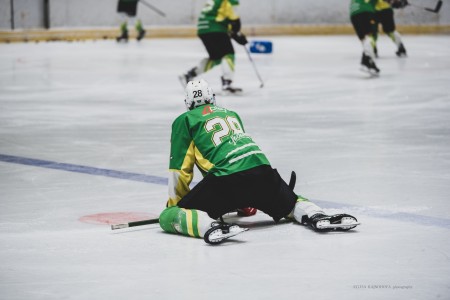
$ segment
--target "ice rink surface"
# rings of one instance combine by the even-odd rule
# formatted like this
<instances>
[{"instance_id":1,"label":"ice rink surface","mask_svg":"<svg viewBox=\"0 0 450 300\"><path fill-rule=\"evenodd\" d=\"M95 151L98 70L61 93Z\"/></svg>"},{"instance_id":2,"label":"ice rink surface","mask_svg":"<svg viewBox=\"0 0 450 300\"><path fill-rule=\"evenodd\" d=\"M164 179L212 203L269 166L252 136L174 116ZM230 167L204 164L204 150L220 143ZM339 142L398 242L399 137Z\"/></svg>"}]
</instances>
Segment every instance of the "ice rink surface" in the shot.
<instances>
[{"instance_id":1,"label":"ice rink surface","mask_svg":"<svg viewBox=\"0 0 450 300\"><path fill-rule=\"evenodd\" d=\"M168 234L153 224L113 232L107 223L157 217L167 201L167 175L171 121L185 111L183 90L176 76L195 65L206 53L198 39L152 39L124 44L108 41L0 44L0 299L379 299L450 299L450 40L448 36L403 36L409 57L400 59L395 56L395 45L385 36L380 36L378 45L380 78L371 78L358 70L362 47L355 36L260 37L273 42L274 54L252 56L266 85L262 89L243 47L236 45L236 85L245 88L242 96L226 96L220 92L220 68L204 76L216 91L218 104L239 112L247 129L286 181L292 169L298 173L296 192L324 207L328 213L345 212L355 215L363 225L347 233L318 234L298 224L284 223L276 225L262 213L249 218L228 217L250 230L216 247L207 245L203 240Z\"/></svg>"}]
</instances>

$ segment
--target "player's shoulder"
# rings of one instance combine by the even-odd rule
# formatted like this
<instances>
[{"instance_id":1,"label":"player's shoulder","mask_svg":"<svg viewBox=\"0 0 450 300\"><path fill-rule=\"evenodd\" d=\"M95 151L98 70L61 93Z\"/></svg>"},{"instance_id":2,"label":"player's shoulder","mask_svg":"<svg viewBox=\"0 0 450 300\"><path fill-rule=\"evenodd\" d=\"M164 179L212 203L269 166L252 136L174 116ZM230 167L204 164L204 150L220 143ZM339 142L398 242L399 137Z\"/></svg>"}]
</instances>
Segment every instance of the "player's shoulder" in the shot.
<instances>
[{"instance_id":1,"label":"player's shoulder","mask_svg":"<svg viewBox=\"0 0 450 300\"><path fill-rule=\"evenodd\" d=\"M210 104L206 104L195 108L184 113L178 116L174 121L174 123L186 122L186 120L191 120L191 121L209 118L213 116L219 116L234 115L239 116L236 112L223 107Z\"/></svg>"},{"instance_id":2,"label":"player's shoulder","mask_svg":"<svg viewBox=\"0 0 450 300\"><path fill-rule=\"evenodd\" d=\"M184 123L187 118L188 118L188 113L191 111L187 111L181 114L177 117L176 117L172 123L172 127L178 125L176 124Z\"/></svg>"},{"instance_id":3,"label":"player's shoulder","mask_svg":"<svg viewBox=\"0 0 450 300\"><path fill-rule=\"evenodd\" d=\"M212 106L208 109L210 112L211 113L227 115L236 115L238 114L234 111L224 107L214 105L210 105Z\"/></svg>"},{"instance_id":4,"label":"player's shoulder","mask_svg":"<svg viewBox=\"0 0 450 300\"><path fill-rule=\"evenodd\" d=\"M208 117L212 115L231 114L236 114L236 113L224 107L219 106L211 104L207 104L198 107L190 111L190 114L193 116L204 117Z\"/></svg>"}]
</instances>

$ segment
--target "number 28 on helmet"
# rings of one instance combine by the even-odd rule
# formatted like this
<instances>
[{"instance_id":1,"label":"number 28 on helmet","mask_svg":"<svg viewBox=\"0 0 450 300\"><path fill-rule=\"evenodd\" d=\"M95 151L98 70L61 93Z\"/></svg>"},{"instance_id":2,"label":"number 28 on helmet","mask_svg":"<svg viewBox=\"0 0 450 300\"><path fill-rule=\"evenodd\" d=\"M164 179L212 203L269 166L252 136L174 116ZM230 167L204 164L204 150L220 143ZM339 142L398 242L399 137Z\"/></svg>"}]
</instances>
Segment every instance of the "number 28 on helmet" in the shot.
<instances>
[{"instance_id":1,"label":"number 28 on helmet","mask_svg":"<svg viewBox=\"0 0 450 300\"><path fill-rule=\"evenodd\" d=\"M191 110L199 106L207 104L211 104L215 105L216 101L215 100L215 96L212 89L204 79L200 79L198 80L194 80L187 83L185 91L185 103L188 110Z\"/></svg>"}]
</instances>

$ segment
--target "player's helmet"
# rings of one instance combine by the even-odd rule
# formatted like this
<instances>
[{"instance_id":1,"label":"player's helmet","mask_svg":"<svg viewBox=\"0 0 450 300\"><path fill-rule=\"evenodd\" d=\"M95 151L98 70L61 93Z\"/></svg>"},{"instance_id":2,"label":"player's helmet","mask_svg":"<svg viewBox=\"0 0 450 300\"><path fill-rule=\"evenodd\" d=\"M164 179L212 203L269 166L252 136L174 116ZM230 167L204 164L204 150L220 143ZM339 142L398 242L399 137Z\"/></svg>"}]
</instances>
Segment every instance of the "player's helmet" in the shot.
<instances>
[{"instance_id":1,"label":"player's helmet","mask_svg":"<svg viewBox=\"0 0 450 300\"><path fill-rule=\"evenodd\" d=\"M198 79L200 80L195 80L188 82L185 91L185 103L188 110L191 110L199 106L207 104L211 104L215 105L215 96L212 89L204 79Z\"/></svg>"}]
</instances>

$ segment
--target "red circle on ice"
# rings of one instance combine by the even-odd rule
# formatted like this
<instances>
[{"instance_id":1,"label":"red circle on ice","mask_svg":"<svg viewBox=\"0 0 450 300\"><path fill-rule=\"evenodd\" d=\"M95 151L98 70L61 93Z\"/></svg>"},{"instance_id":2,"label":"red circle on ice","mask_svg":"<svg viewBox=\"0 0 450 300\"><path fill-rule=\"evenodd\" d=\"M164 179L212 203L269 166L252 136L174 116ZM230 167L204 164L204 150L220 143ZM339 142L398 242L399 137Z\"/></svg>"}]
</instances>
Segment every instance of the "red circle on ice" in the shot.
<instances>
[{"instance_id":1,"label":"red circle on ice","mask_svg":"<svg viewBox=\"0 0 450 300\"><path fill-rule=\"evenodd\" d=\"M93 224L110 224L108 225L116 224L125 223L144 220L153 218L157 218L159 216L152 214L148 213L134 212L112 212L110 213L101 213L90 215L84 216L79 218L79 221L86 223Z\"/></svg>"}]
</instances>

